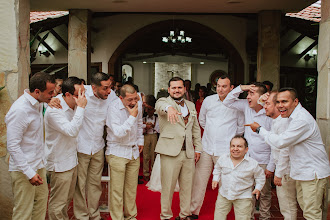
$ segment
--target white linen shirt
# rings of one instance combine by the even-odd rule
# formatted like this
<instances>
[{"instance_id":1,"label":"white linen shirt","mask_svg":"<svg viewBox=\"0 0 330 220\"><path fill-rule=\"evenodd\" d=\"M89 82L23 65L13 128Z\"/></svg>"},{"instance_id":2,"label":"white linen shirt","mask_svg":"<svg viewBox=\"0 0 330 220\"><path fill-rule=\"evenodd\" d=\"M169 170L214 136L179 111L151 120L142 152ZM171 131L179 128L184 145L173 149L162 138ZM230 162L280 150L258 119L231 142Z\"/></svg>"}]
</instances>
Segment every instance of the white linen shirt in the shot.
<instances>
[{"instance_id":1,"label":"white linen shirt","mask_svg":"<svg viewBox=\"0 0 330 220\"><path fill-rule=\"evenodd\" d=\"M266 142L272 146L280 149L289 147L290 164L291 166L290 177L295 180L307 181L316 179L321 179L330 176L330 166L328 156L325 150L324 144L323 144L319 128L315 120L306 109L303 108L300 103L299 103L291 114L289 118L290 121L287 130L280 134L276 134L268 131L262 127L261 128L259 134L264 138Z\"/></svg>"},{"instance_id":2,"label":"white linen shirt","mask_svg":"<svg viewBox=\"0 0 330 220\"><path fill-rule=\"evenodd\" d=\"M104 127L106 123L107 111L108 107L114 100L118 99L112 90L107 99L108 100L104 100L95 96L91 85L85 85L85 95L87 100L87 104L85 108L84 120L78 136L78 152L88 155L93 155L99 151L104 148L105 144L103 137L104 131Z\"/></svg>"},{"instance_id":3,"label":"white linen shirt","mask_svg":"<svg viewBox=\"0 0 330 220\"><path fill-rule=\"evenodd\" d=\"M219 98L218 94L214 94L205 98L202 105L199 115L199 120L200 126L204 129L204 133L202 139L203 151L210 155L218 156L229 153L229 147L231 138L238 134L243 134L244 130L244 117L243 113L237 110L226 107L223 103Z\"/></svg>"},{"instance_id":4,"label":"white linen shirt","mask_svg":"<svg viewBox=\"0 0 330 220\"><path fill-rule=\"evenodd\" d=\"M131 116L126 108L122 103L121 99L117 99L109 106L108 110L106 123L107 127L107 144L106 155L113 155L119 157L125 158L131 160L133 156L136 160L139 156L139 150L138 145L143 146L144 144L143 128L142 113L142 103L138 101L138 115L135 117Z\"/></svg>"},{"instance_id":5,"label":"white linen shirt","mask_svg":"<svg viewBox=\"0 0 330 220\"><path fill-rule=\"evenodd\" d=\"M256 122L261 126L268 130L272 129L271 128L272 119L267 116L266 115L265 109L261 109L258 113L253 109L249 107L248 101L245 99L238 99L239 94L243 92L239 85L229 93L225 99L223 103L227 107L236 109L240 111L244 112L245 124L253 124L251 123ZM248 125L245 128L244 136L247 140L249 148L249 155L254 159L260 164L267 164L267 170L274 172L275 168L275 165L271 157L271 148L264 140L264 139L254 132L252 130Z\"/></svg>"},{"instance_id":6,"label":"white linen shirt","mask_svg":"<svg viewBox=\"0 0 330 220\"><path fill-rule=\"evenodd\" d=\"M45 141L46 149L45 147L46 157L46 168L48 171L63 172L70 170L75 167L78 163L77 152L77 137L83 121L85 108L78 107L74 110L69 107L63 98L62 93L55 98L59 98L61 103L62 109L48 108L45 114Z\"/></svg>"},{"instance_id":7,"label":"white linen shirt","mask_svg":"<svg viewBox=\"0 0 330 220\"><path fill-rule=\"evenodd\" d=\"M289 177L290 171L290 163L289 152L289 148L287 148L279 149L275 147L271 147L273 160L276 166L275 171L275 176L282 178L283 176L288 175ZM276 119L273 119L272 123L271 132L273 132L277 134L279 134L283 132L287 129L289 121L288 118L283 118L279 115Z\"/></svg>"},{"instance_id":8,"label":"white linen shirt","mask_svg":"<svg viewBox=\"0 0 330 220\"><path fill-rule=\"evenodd\" d=\"M29 180L34 177L37 170L45 167L44 143L43 126L43 117L42 113L43 105L40 103L25 90L23 95L18 98L13 104L5 117L5 121L7 128L7 148L10 155L9 166L9 171L19 171L26 175Z\"/></svg>"},{"instance_id":9,"label":"white linen shirt","mask_svg":"<svg viewBox=\"0 0 330 220\"><path fill-rule=\"evenodd\" d=\"M221 187L219 188L219 192L221 195L229 200L243 199L248 198L252 198L252 191L255 181L255 189L261 191L264 185L266 180L265 175L263 169L259 166L257 161L245 154L244 159L238 164L234 168L234 165L231 159L230 154L225 154L220 157L215 165L213 172L213 181L219 182L221 179Z\"/></svg>"}]
</instances>

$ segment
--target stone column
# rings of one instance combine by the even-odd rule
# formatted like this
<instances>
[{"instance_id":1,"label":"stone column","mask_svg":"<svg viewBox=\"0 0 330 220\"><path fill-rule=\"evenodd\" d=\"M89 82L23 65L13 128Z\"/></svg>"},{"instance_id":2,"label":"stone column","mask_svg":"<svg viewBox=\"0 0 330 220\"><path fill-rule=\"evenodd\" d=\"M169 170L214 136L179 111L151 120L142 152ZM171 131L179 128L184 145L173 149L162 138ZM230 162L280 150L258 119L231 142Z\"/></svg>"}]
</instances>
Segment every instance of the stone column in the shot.
<instances>
[{"instance_id":1,"label":"stone column","mask_svg":"<svg viewBox=\"0 0 330 220\"><path fill-rule=\"evenodd\" d=\"M8 170L8 157L5 157L7 153L6 148L6 126L4 120L4 118L11 105L23 92L25 88L28 88L28 80L30 72L30 45L29 47L30 33L29 25L30 17L30 0L15 0L10 1L6 0L2 0L0 10L0 84L0 112L0 171L1 175L0 184L0 209L1 217L5 219L11 219L13 203L13 199L9 173Z\"/></svg>"},{"instance_id":2,"label":"stone column","mask_svg":"<svg viewBox=\"0 0 330 220\"><path fill-rule=\"evenodd\" d=\"M257 81L261 82L266 80L271 81L274 85L274 89L279 89L280 85L280 34L281 12L279 11L260 11L258 18L258 43L257 66Z\"/></svg>"},{"instance_id":3,"label":"stone column","mask_svg":"<svg viewBox=\"0 0 330 220\"><path fill-rule=\"evenodd\" d=\"M69 11L68 39L68 76L75 76L79 78L83 78L89 82L88 76L89 77L91 61L91 52L90 48L91 42L90 32L91 14L90 10L84 9L73 9Z\"/></svg>"},{"instance_id":4,"label":"stone column","mask_svg":"<svg viewBox=\"0 0 330 220\"><path fill-rule=\"evenodd\" d=\"M321 7L321 19L319 32L318 47L318 58L317 62L318 76L317 104L317 110L316 114L317 122L319 126L324 144L327 151L329 154L330 144L330 0L322 0ZM326 219L326 211L322 219ZM328 199L329 202L329 196Z\"/></svg>"}]
</instances>

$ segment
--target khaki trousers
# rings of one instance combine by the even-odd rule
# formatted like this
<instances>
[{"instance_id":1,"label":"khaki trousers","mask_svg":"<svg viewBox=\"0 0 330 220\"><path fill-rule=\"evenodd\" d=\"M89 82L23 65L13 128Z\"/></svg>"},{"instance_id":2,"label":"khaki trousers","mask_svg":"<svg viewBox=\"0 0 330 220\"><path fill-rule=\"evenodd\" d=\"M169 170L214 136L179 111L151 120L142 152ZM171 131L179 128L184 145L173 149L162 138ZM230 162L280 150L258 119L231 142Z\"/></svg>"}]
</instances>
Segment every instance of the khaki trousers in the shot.
<instances>
[{"instance_id":1,"label":"khaki trousers","mask_svg":"<svg viewBox=\"0 0 330 220\"><path fill-rule=\"evenodd\" d=\"M155 158L155 149L157 142L157 134L146 134L144 135L144 139L143 158L143 175L146 176L150 176L150 172L149 163L151 163L151 167L153 167L154 162Z\"/></svg>"},{"instance_id":2,"label":"khaki trousers","mask_svg":"<svg viewBox=\"0 0 330 220\"><path fill-rule=\"evenodd\" d=\"M28 178L22 172L16 171L11 171L10 174L12 182L12 187L14 198L14 204L12 220L23 220L27 219L38 220L44 220L46 216L47 205L48 195L48 188L47 183L46 172L45 167L41 169L37 170L37 172L43 180L43 184L38 186L34 186L30 183Z\"/></svg>"},{"instance_id":3,"label":"khaki trousers","mask_svg":"<svg viewBox=\"0 0 330 220\"><path fill-rule=\"evenodd\" d=\"M296 185L296 181L289 177L289 175L285 175L282 179L282 186L276 186L276 190L281 213L283 216L285 220L296 220L297 218L297 206Z\"/></svg>"},{"instance_id":4,"label":"khaki trousers","mask_svg":"<svg viewBox=\"0 0 330 220\"><path fill-rule=\"evenodd\" d=\"M75 167L69 171L61 172L57 172L51 171L49 172L50 176L50 195L48 209L49 220L54 220L61 219L68 220L69 218L67 211L68 211L68 207L73 197L75 190L76 183L77 177L77 167Z\"/></svg>"},{"instance_id":5,"label":"khaki trousers","mask_svg":"<svg viewBox=\"0 0 330 220\"><path fill-rule=\"evenodd\" d=\"M77 178L77 182L74 195L74 215L77 220L85 220L94 219L98 220L101 219L99 209L99 203L100 197L102 193L101 180L104 163L104 149L103 149L93 155L88 155L78 152ZM86 201L86 193L87 195L87 204Z\"/></svg>"},{"instance_id":6,"label":"khaki trousers","mask_svg":"<svg viewBox=\"0 0 330 220\"><path fill-rule=\"evenodd\" d=\"M270 214L271 200L271 179L269 178L267 179L266 177L266 181L264 186L262 190L261 191L259 200L259 209L260 213L259 220L269 220L271 216ZM253 201L252 199L253 205L252 213L250 218L254 220L254 209L256 201L255 196L253 196ZM268 164L259 164L260 167L264 170L266 169L267 165Z\"/></svg>"},{"instance_id":7,"label":"khaki trousers","mask_svg":"<svg viewBox=\"0 0 330 220\"><path fill-rule=\"evenodd\" d=\"M304 181L296 180L297 198L298 202L300 206L303 211L303 215L305 219L310 220L321 220L322 218L322 207L324 198L326 194L327 187L327 178L322 178L324 179L317 179L309 181Z\"/></svg>"},{"instance_id":8,"label":"khaki trousers","mask_svg":"<svg viewBox=\"0 0 330 220\"><path fill-rule=\"evenodd\" d=\"M140 158L134 159L133 157L131 160L124 158L119 157L112 155L106 155L107 161L110 167L110 188L109 201L110 213L112 220L127 220L129 219L136 220L137 213L136 198L137 189L138 181L138 176L140 164Z\"/></svg>"},{"instance_id":9,"label":"khaki trousers","mask_svg":"<svg viewBox=\"0 0 330 220\"><path fill-rule=\"evenodd\" d=\"M252 199L247 199L249 198L243 199L229 200L224 197L219 193L218 192L218 197L216 203L214 218L214 220L225 220L227 219L227 215L230 211L232 207L232 205L234 205L235 219L240 220L248 220L251 218L252 206Z\"/></svg>"},{"instance_id":10,"label":"khaki trousers","mask_svg":"<svg viewBox=\"0 0 330 220\"><path fill-rule=\"evenodd\" d=\"M218 160L219 156L215 156L207 154L206 152L202 152L200 158L200 159L196 165L194 178L192 191L192 195L190 207L190 210L192 214L199 215L204 199L207 186L208 182L214 166Z\"/></svg>"},{"instance_id":11,"label":"khaki trousers","mask_svg":"<svg viewBox=\"0 0 330 220\"><path fill-rule=\"evenodd\" d=\"M174 157L161 154L160 156L161 166L161 184L162 188L161 193L161 219L172 219L173 215L171 208L173 195L177 180L179 181L180 191L179 190L180 202L180 217L184 218L190 215L190 211L191 195L193 179L195 167L194 158L187 158L185 151L181 151L178 156Z\"/></svg>"}]
</instances>

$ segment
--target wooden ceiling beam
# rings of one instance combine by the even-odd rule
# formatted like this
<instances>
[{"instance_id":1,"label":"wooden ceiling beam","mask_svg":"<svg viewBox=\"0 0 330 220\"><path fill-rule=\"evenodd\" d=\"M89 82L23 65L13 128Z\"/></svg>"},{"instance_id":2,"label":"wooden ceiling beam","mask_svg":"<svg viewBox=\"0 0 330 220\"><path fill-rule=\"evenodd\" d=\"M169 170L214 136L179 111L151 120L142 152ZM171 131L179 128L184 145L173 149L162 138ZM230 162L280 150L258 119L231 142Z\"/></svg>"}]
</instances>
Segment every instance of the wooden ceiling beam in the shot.
<instances>
[{"instance_id":1,"label":"wooden ceiling beam","mask_svg":"<svg viewBox=\"0 0 330 220\"><path fill-rule=\"evenodd\" d=\"M281 52L281 56L284 56L285 55L296 45L306 36L302 34L299 36L297 37L299 38L297 38L291 43Z\"/></svg>"},{"instance_id":2,"label":"wooden ceiling beam","mask_svg":"<svg viewBox=\"0 0 330 220\"><path fill-rule=\"evenodd\" d=\"M318 40L316 40L308 47L300 54L299 55L299 59L306 55L310 50L318 44Z\"/></svg>"},{"instance_id":3,"label":"wooden ceiling beam","mask_svg":"<svg viewBox=\"0 0 330 220\"><path fill-rule=\"evenodd\" d=\"M49 30L51 34L52 33L55 38L66 48L67 51L68 49L68 43L58 34L57 33L54 29L51 29Z\"/></svg>"}]
</instances>

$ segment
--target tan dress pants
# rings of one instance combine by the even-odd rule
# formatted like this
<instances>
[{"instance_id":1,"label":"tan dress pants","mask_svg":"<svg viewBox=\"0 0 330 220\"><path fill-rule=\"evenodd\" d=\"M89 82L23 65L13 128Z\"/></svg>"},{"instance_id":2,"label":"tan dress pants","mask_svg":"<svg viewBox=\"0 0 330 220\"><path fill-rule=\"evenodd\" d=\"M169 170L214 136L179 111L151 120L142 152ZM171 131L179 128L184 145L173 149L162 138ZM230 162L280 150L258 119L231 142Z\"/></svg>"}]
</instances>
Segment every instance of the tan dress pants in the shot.
<instances>
[{"instance_id":1,"label":"tan dress pants","mask_svg":"<svg viewBox=\"0 0 330 220\"><path fill-rule=\"evenodd\" d=\"M261 191L259 201L260 199L259 205L259 209L260 213L259 220L269 220L271 216L270 214L271 200L271 178L266 179L266 181L264 186L262 190ZM250 218L254 220L254 209L256 201L255 196L253 196L253 201L252 199L253 205L252 213ZM260 167L264 170L266 169L267 165L268 164L259 164Z\"/></svg>"},{"instance_id":2,"label":"tan dress pants","mask_svg":"<svg viewBox=\"0 0 330 220\"><path fill-rule=\"evenodd\" d=\"M202 152L200 158L200 159L196 165L194 178L192 192L192 196L191 201L190 210L192 214L199 215L204 199L207 186L208 182L214 166L218 160L219 156L215 156L207 154L206 152Z\"/></svg>"},{"instance_id":3,"label":"tan dress pants","mask_svg":"<svg viewBox=\"0 0 330 220\"><path fill-rule=\"evenodd\" d=\"M136 220L137 213L136 198L137 189L138 181L138 176L140 164L140 158L135 159L133 158L130 160L125 158L119 157L112 155L106 155L107 161L110 167L110 188L109 201L110 213L112 220L127 220L129 219Z\"/></svg>"},{"instance_id":4,"label":"tan dress pants","mask_svg":"<svg viewBox=\"0 0 330 220\"><path fill-rule=\"evenodd\" d=\"M179 190L180 202L180 212L179 217L184 218L191 214L190 209L191 195L193 179L195 167L194 158L187 158L185 151L181 151L178 156L174 157L161 154L160 156L161 162L161 184L162 188L161 195L161 212L160 219L172 219L173 215L171 208L173 195L177 180L179 181L180 191Z\"/></svg>"},{"instance_id":5,"label":"tan dress pants","mask_svg":"<svg viewBox=\"0 0 330 220\"><path fill-rule=\"evenodd\" d=\"M157 134L146 134L144 135L144 139L143 158L143 175L146 176L150 176L150 169L149 165L150 163L152 168L154 163L155 157L155 149L157 142Z\"/></svg>"},{"instance_id":6,"label":"tan dress pants","mask_svg":"<svg viewBox=\"0 0 330 220\"><path fill-rule=\"evenodd\" d=\"M77 182L74 195L74 215L77 220L97 220L101 219L99 209L99 202L102 191L101 180L104 163L104 149L103 149L93 155L88 155L78 152L77 178ZM86 193L87 195L87 204L86 201Z\"/></svg>"},{"instance_id":7,"label":"tan dress pants","mask_svg":"<svg viewBox=\"0 0 330 220\"><path fill-rule=\"evenodd\" d=\"M76 183L77 177L77 167L75 167L70 170L63 172L57 172L51 171L49 172L50 176L50 195L48 209L49 220L57 220L59 219L68 220L69 218L67 211L68 211L68 207L73 197L75 190Z\"/></svg>"},{"instance_id":8,"label":"tan dress pants","mask_svg":"<svg viewBox=\"0 0 330 220\"><path fill-rule=\"evenodd\" d=\"M44 220L46 215L48 195L48 190L46 174L46 168L41 168L37 172L43 180L43 184L38 186L34 186L30 183L28 178L22 172L16 171L11 171L10 174L12 182L12 188L14 196L14 204L12 220L23 220L27 219L38 220Z\"/></svg>"},{"instance_id":9,"label":"tan dress pants","mask_svg":"<svg viewBox=\"0 0 330 220\"><path fill-rule=\"evenodd\" d=\"M244 199L229 200L224 197L219 193L218 192L218 197L216 203L214 218L214 220L225 220L227 219L227 215L230 211L233 205L234 205L234 207L235 219L240 220L248 220L251 218L252 206L252 199L248 198Z\"/></svg>"},{"instance_id":10,"label":"tan dress pants","mask_svg":"<svg viewBox=\"0 0 330 220\"><path fill-rule=\"evenodd\" d=\"M324 179L317 179L309 181L304 181L296 180L297 198L298 202L300 206L303 211L303 215L305 219L310 220L321 220L322 218L322 211L323 201L326 194L327 187L327 178L322 178Z\"/></svg>"},{"instance_id":11,"label":"tan dress pants","mask_svg":"<svg viewBox=\"0 0 330 220\"><path fill-rule=\"evenodd\" d=\"M296 220L297 218L297 206L296 185L296 181L289 177L289 175L285 175L282 179L282 186L276 186L276 190L280 209L280 211L283 216L285 220Z\"/></svg>"}]
</instances>

